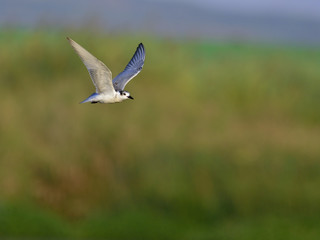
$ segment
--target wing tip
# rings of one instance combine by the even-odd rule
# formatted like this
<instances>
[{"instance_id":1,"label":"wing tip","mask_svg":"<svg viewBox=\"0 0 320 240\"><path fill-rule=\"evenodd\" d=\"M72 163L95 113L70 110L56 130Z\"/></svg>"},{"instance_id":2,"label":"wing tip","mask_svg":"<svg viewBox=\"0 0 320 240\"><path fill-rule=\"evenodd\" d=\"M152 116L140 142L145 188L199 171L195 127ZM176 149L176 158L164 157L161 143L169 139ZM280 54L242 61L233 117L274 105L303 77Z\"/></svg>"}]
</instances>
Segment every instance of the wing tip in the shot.
<instances>
[{"instance_id":1,"label":"wing tip","mask_svg":"<svg viewBox=\"0 0 320 240\"><path fill-rule=\"evenodd\" d=\"M71 38L67 37L65 38L68 40L71 45L72 45L73 41L74 42Z\"/></svg>"},{"instance_id":2,"label":"wing tip","mask_svg":"<svg viewBox=\"0 0 320 240\"><path fill-rule=\"evenodd\" d=\"M141 47L144 51L144 46L142 42L140 42L138 46L139 49Z\"/></svg>"},{"instance_id":3,"label":"wing tip","mask_svg":"<svg viewBox=\"0 0 320 240\"><path fill-rule=\"evenodd\" d=\"M140 55L141 53L144 57L145 55L145 50L144 46L142 42L140 42L137 48L137 51L140 51Z\"/></svg>"},{"instance_id":4,"label":"wing tip","mask_svg":"<svg viewBox=\"0 0 320 240\"><path fill-rule=\"evenodd\" d=\"M66 38L72 46L73 48L74 46L75 45L80 45L78 44L74 41L74 40L69 37L66 37Z\"/></svg>"}]
</instances>

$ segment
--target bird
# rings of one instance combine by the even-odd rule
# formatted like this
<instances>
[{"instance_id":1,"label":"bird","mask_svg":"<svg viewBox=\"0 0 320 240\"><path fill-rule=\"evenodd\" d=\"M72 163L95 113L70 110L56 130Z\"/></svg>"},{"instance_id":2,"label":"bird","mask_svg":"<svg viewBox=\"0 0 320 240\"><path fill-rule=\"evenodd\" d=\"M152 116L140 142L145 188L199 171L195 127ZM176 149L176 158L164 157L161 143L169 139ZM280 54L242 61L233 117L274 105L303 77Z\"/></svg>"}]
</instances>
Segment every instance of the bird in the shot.
<instances>
[{"instance_id":1,"label":"bird","mask_svg":"<svg viewBox=\"0 0 320 240\"><path fill-rule=\"evenodd\" d=\"M91 104L98 103L118 103L128 99L134 99L129 92L125 91L124 89L127 83L137 75L142 69L144 64L145 58L145 51L144 46L141 42L138 46L133 56L122 72L117 75L113 80L112 78L112 74L108 67L102 62L73 40L67 36L67 39L86 67L96 89L95 93L91 94L88 98L79 103L83 103L90 102Z\"/></svg>"}]
</instances>

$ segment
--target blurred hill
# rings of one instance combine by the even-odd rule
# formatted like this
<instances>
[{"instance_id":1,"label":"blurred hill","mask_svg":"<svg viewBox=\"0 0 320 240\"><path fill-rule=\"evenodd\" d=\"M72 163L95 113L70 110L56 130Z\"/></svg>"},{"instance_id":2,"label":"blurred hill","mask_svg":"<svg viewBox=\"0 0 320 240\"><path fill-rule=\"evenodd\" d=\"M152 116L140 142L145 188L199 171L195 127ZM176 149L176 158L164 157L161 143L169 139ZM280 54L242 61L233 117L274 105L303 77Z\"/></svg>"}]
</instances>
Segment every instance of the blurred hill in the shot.
<instances>
[{"instance_id":1,"label":"blurred hill","mask_svg":"<svg viewBox=\"0 0 320 240\"><path fill-rule=\"evenodd\" d=\"M2 2L0 12L0 22L2 26L9 25L33 27L46 26L53 28L78 27L92 23L88 28L105 30L115 33L129 32L134 33L146 33L174 37L190 37L198 39L206 38L233 41L240 41L311 45L320 45L320 12L318 4L307 1L302 2L282 1L278 3L274 1L262 1L254 4L250 1L208 1L199 1L198 3L190 1L132 0L106 1L95 0L91 1L59 0L55 1L18 0Z\"/></svg>"}]
</instances>

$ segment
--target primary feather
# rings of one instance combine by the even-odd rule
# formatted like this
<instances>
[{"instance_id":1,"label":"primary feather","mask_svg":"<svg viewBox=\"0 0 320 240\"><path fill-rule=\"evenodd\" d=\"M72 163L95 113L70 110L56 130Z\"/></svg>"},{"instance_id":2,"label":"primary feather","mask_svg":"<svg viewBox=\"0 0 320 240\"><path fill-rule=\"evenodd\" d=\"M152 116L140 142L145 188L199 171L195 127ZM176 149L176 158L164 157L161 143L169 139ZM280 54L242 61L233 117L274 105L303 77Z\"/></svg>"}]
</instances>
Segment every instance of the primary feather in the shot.
<instances>
[{"instance_id":1,"label":"primary feather","mask_svg":"<svg viewBox=\"0 0 320 240\"><path fill-rule=\"evenodd\" d=\"M128 82L133 78L141 71L144 64L145 58L145 51L144 47L142 43L140 43L137 48L133 56L123 71L119 74L112 80L114 88L117 91L122 91Z\"/></svg>"}]
</instances>

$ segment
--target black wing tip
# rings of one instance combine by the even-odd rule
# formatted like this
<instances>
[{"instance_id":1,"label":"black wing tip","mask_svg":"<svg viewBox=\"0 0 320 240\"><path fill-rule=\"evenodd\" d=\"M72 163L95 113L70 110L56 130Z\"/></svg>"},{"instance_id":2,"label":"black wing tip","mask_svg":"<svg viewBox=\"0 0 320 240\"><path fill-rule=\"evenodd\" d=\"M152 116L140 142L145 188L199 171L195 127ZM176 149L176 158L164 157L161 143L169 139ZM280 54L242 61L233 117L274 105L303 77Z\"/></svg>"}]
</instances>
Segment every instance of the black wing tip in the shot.
<instances>
[{"instance_id":1,"label":"black wing tip","mask_svg":"<svg viewBox=\"0 0 320 240\"><path fill-rule=\"evenodd\" d=\"M143 43L142 42L140 43L139 44L137 48L136 53L138 53L139 51L140 57L142 55L144 59L145 53L145 49Z\"/></svg>"},{"instance_id":2,"label":"black wing tip","mask_svg":"<svg viewBox=\"0 0 320 240\"><path fill-rule=\"evenodd\" d=\"M138 48L142 48L144 51L144 46L142 42L140 44L139 42Z\"/></svg>"}]
</instances>

